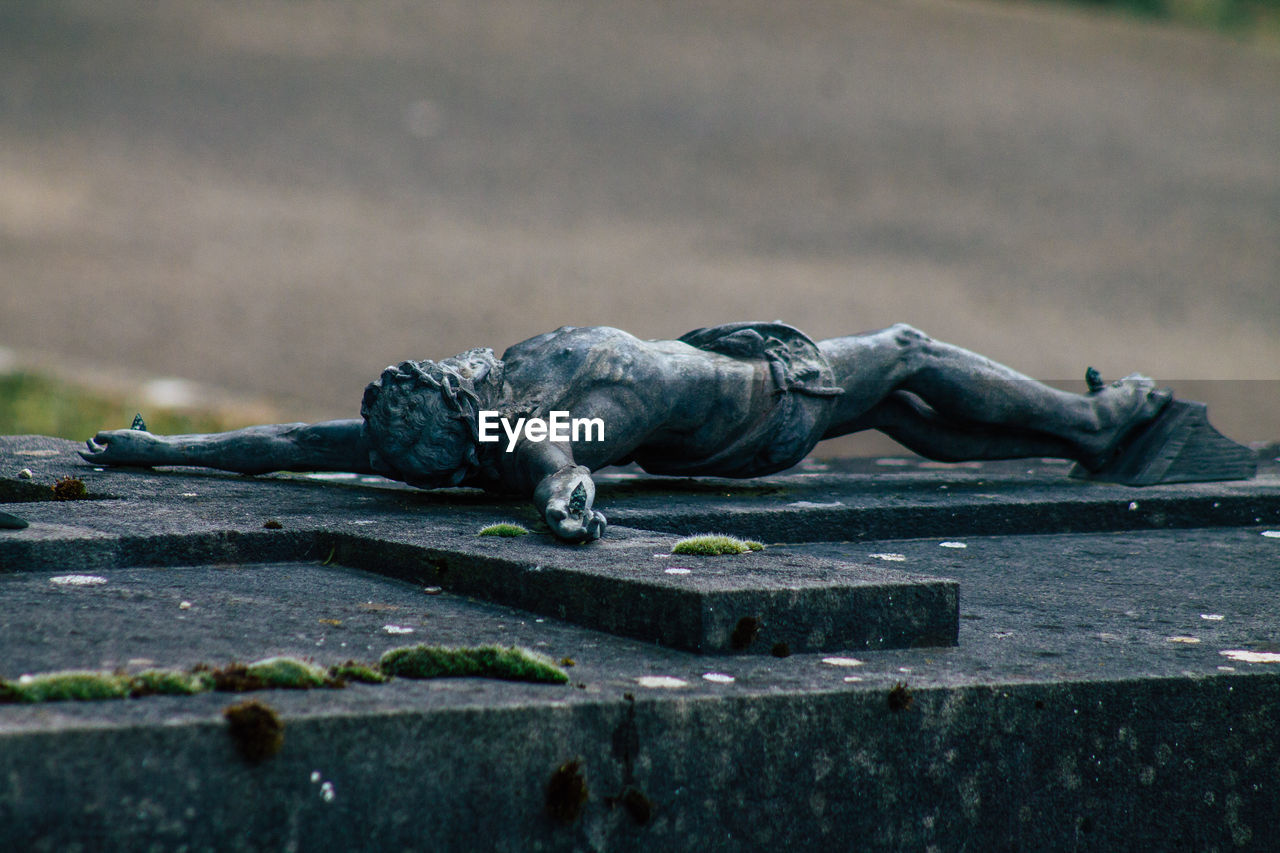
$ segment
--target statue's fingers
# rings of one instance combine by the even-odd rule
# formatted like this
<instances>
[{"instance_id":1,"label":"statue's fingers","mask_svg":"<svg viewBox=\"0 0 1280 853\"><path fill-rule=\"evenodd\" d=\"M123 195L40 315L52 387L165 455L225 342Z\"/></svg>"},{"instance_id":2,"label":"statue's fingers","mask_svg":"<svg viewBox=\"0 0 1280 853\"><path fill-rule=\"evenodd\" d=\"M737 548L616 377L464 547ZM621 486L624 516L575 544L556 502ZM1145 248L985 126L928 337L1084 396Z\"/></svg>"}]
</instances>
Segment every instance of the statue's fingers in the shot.
<instances>
[{"instance_id":1,"label":"statue's fingers","mask_svg":"<svg viewBox=\"0 0 1280 853\"><path fill-rule=\"evenodd\" d=\"M85 449L78 451L79 455L84 459L88 461L99 461L98 457L106 451L107 447L105 443L99 443L96 436L85 441Z\"/></svg>"}]
</instances>

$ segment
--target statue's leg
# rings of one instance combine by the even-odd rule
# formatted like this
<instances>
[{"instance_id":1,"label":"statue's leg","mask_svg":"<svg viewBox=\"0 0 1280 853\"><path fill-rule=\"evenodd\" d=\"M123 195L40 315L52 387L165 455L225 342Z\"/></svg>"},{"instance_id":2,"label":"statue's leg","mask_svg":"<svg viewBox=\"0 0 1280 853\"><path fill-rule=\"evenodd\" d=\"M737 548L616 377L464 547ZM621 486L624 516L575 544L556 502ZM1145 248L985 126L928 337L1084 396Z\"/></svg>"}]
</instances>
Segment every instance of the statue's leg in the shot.
<instances>
[{"instance_id":1,"label":"statue's leg","mask_svg":"<svg viewBox=\"0 0 1280 853\"><path fill-rule=\"evenodd\" d=\"M1075 459L1089 466L1100 464L1128 432L1155 417L1170 399L1168 393L1156 391L1153 381L1135 376L1087 394L1076 394L1049 387L994 361L961 348L935 340L909 326L898 325L875 333L821 341L820 347L833 366L837 382L845 391L827 437L870 428L878 421L892 420L900 431L924 429L927 424L893 403L877 412L875 408L897 391L906 391L918 398L931 414L926 429L940 451L948 429L955 433L956 452L945 454L953 458L1009 458L1025 455L1052 455ZM1020 452L1029 440L1037 436L1060 448L1058 452ZM974 447L961 436L983 435L982 455L967 455Z\"/></svg>"},{"instance_id":2,"label":"statue's leg","mask_svg":"<svg viewBox=\"0 0 1280 853\"><path fill-rule=\"evenodd\" d=\"M101 432L88 442L81 456L94 464L150 467L176 465L204 467L253 474L275 471L343 471L370 474L368 447L363 434L361 420L352 419L309 424L287 424L256 426L225 433L163 436L140 430L120 430Z\"/></svg>"},{"instance_id":3,"label":"statue's leg","mask_svg":"<svg viewBox=\"0 0 1280 853\"><path fill-rule=\"evenodd\" d=\"M1077 450L1065 440L1042 433L944 418L908 391L894 391L857 421L857 430L873 429L883 432L909 449L927 458L946 462L1037 457L1073 458Z\"/></svg>"}]
</instances>

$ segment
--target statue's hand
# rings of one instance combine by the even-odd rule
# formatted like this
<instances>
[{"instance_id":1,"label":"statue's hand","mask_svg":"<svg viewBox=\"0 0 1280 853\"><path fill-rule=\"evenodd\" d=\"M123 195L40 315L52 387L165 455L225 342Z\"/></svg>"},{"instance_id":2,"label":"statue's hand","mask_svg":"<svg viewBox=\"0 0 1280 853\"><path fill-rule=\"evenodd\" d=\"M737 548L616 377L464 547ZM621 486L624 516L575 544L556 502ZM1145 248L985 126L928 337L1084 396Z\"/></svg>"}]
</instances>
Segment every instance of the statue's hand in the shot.
<instances>
[{"instance_id":1,"label":"statue's hand","mask_svg":"<svg viewBox=\"0 0 1280 853\"><path fill-rule=\"evenodd\" d=\"M572 542L592 541L602 537L607 527L607 521L603 513L593 510L591 506L594 496L594 486L588 469L578 466L566 466L544 480L535 492L535 500L543 504L543 515L553 532L558 538Z\"/></svg>"},{"instance_id":2,"label":"statue's hand","mask_svg":"<svg viewBox=\"0 0 1280 853\"><path fill-rule=\"evenodd\" d=\"M570 542L585 542L600 539L604 534L607 527L607 519L603 513L589 509L576 514L562 507L548 506L545 516L550 527L557 537Z\"/></svg>"},{"instance_id":3,"label":"statue's hand","mask_svg":"<svg viewBox=\"0 0 1280 853\"><path fill-rule=\"evenodd\" d=\"M143 467L165 463L163 452L166 448L163 438L139 429L123 429L100 432L86 442L86 449L78 452L84 459L96 465L137 466Z\"/></svg>"}]
</instances>

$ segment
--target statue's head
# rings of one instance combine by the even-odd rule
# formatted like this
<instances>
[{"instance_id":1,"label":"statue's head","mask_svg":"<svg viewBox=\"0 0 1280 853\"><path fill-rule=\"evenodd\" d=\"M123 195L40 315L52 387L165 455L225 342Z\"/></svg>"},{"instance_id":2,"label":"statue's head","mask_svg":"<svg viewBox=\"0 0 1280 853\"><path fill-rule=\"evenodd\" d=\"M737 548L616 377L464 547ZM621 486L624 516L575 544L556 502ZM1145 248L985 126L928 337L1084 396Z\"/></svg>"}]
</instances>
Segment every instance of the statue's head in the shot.
<instances>
[{"instance_id":1,"label":"statue's head","mask_svg":"<svg viewBox=\"0 0 1280 853\"><path fill-rule=\"evenodd\" d=\"M366 386L361 411L371 448L371 466L380 473L426 489L455 485L480 467L477 451L477 413L496 392L501 382L501 363L490 348L474 349L440 361L407 361L384 370L380 378Z\"/></svg>"}]
</instances>

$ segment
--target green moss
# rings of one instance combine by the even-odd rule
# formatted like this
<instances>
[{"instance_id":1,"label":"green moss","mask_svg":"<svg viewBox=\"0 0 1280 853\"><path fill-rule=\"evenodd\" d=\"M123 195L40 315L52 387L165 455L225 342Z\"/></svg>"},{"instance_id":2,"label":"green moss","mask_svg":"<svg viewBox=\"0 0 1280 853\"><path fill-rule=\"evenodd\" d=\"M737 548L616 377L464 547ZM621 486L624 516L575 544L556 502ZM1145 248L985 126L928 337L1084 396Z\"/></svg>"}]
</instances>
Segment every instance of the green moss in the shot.
<instances>
[{"instance_id":1,"label":"green moss","mask_svg":"<svg viewBox=\"0 0 1280 853\"><path fill-rule=\"evenodd\" d=\"M25 675L16 680L0 682L0 693L6 701L14 702L87 701L124 698L130 694L131 683L129 677L108 672L68 670L34 675Z\"/></svg>"},{"instance_id":2,"label":"green moss","mask_svg":"<svg viewBox=\"0 0 1280 853\"><path fill-rule=\"evenodd\" d=\"M730 536L715 534L705 534L686 538L676 542L672 549L672 554L706 556L747 553L751 551L761 551L764 547L761 543L751 540L743 540Z\"/></svg>"},{"instance_id":3,"label":"green moss","mask_svg":"<svg viewBox=\"0 0 1280 853\"><path fill-rule=\"evenodd\" d=\"M193 695L214 689L214 678L207 672L183 672L174 670L152 669L135 674L130 680L131 695L135 697L154 695Z\"/></svg>"},{"instance_id":4,"label":"green moss","mask_svg":"<svg viewBox=\"0 0 1280 853\"><path fill-rule=\"evenodd\" d=\"M522 648L493 646L455 648L439 646L417 645L390 650L380 658L380 667L385 674L419 679L449 677L484 677L508 680L554 683L567 683L569 679L566 673L546 657Z\"/></svg>"},{"instance_id":5,"label":"green moss","mask_svg":"<svg viewBox=\"0 0 1280 853\"><path fill-rule=\"evenodd\" d=\"M375 667L355 661L348 661L330 668L329 674L332 679L374 684L386 683L391 678Z\"/></svg>"},{"instance_id":6,"label":"green moss","mask_svg":"<svg viewBox=\"0 0 1280 853\"><path fill-rule=\"evenodd\" d=\"M476 535L483 536L514 537L526 535L529 531L521 525L509 523L500 523L483 527Z\"/></svg>"},{"instance_id":7,"label":"green moss","mask_svg":"<svg viewBox=\"0 0 1280 853\"><path fill-rule=\"evenodd\" d=\"M295 658L281 656L268 658L249 664L245 670L250 679L259 679L266 688L307 689L326 686L330 684L328 673L322 668Z\"/></svg>"}]
</instances>

